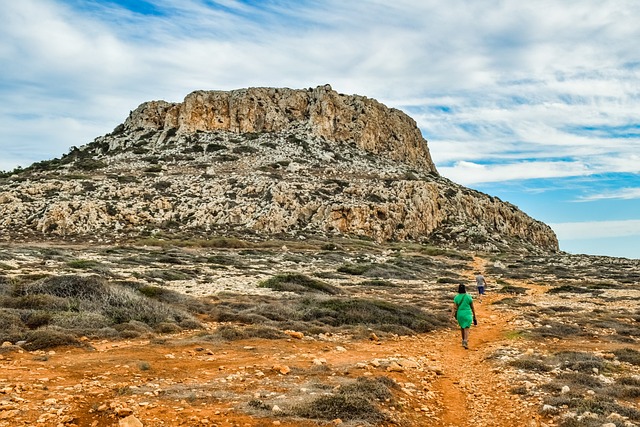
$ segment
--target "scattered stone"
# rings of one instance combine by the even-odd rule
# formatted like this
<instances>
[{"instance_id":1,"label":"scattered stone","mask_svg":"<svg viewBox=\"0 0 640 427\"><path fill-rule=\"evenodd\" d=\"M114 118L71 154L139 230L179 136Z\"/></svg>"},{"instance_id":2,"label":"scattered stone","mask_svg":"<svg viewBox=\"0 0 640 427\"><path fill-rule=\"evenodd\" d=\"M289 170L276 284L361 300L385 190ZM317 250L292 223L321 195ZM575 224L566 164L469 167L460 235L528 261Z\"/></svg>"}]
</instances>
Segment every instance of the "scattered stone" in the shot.
<instances>
[{"instance_id":1,"label":"scattered stone","mask_svg":"<svg viewBox=\"0 0 640 427\"><path fill-rule=\"evenodd\" d=\"M412 369L416 369L419 368L419 363L413 360L407 359L399 359L397 363L404 368Z\"/></svg>"},{"instance_id":2,"label":"scattered stone","mask_svg":"<svg viewBox=\"0 0 640 427\"><path fill-rule=\"evenodd\" d=\"M122 408L117 408L115 412L119 417L125 417L133 414L133 409L126 407L120 407Z\"/></svg>"},{"instance_id":3,"label":"scattered stone","mask_svg":"<svg viewBox=\"0 0 640 427\"><path fill-rule=\"evenodd\" d=\"M395 362L391 362L387 369L388 372L403 372L406 370L396 362L394 361Z\"/></svg>"},{"instance_id":4,"label":"scattered stone","mask_svg":"<svg viewBox=\"0 0 640 427\"><path fill-rule=\"evenodd\" d=\"M296 331L290 330L285 330L284 333L289 336L293 338L299 339L303 339L304 337L304 333Z\"/></svg>"},{"instance_id":5,"label":"scattered stone","mask_svg":"<svg viewBox=\"0 0 640 427\"><path fill-rule=\"evenodd\" d=\"M291 369L288 366L284 365L277 364L272 367L272 371L273 370L280 373L281 374L285 375L289 373L290 373Z\"/></svg>"},{"instance_id":6,"label":"scattered stone","mask_svg":"<svg viewBox=\"0 0 640 427\"><path fill-rule=\"evenodd\" d=\"M125 418L119 420L119 427L144 427L142 422L134 416L130 415Z\"/></svg>"}]
</instances>

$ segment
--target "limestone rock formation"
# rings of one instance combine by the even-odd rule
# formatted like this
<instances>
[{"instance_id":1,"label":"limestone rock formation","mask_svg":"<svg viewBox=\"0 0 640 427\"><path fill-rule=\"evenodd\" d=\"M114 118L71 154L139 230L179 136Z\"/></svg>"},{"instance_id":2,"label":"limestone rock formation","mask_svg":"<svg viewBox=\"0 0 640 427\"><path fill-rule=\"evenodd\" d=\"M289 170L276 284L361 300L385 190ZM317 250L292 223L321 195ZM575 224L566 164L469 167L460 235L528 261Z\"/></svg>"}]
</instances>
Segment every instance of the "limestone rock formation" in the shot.
<instances>
[{"instance_id":1,"label":"limestone rock formation","mask_svg":"<svg viewBox=\"0 0 640 427\"><path fill-rule=\"evenodd\" d=\"M180 104L157 101L144 103L111 133L58 159L35 164L21 173L0 181L0 231L9 238L45 236L78 237L115 240L134 236L181 232L200 236L238 234L260 238L281 234L291 237L349 235L384 240L435 241L453 246L490 250L516 246L530 250L557 251L557 239L549 227L499 199L460 186L437 174L426 144L412 118L366 97L340 95L326 85L310 90L255 88L224 92L193 92Z\"/></svg>"},{"instance_id":2,"label":"limestone rock formation","mask_svg":"<svg viewBox=\"0 0 640 427\"><path fill-rule=\"evenodd\" d=\"M183 133L222 131L229 131L237 133L262 132L282 132L296 124L307 123L311 134L336 142L354 142L359 147L372 153L389 155L395 160L406 162L429 171L436 171L428 150L427 145L413 119L397 109L391 109L376 101L362 96L350 96L338 94L328 84L314 89L300 90L269 88L252 88L229 91L197 91L189 94L181 104L173 104L162 101L151 101L143 104L133 111L120 130L129 131L141 128L159 130L175 129Z\"/></svg>"}]
</instances>

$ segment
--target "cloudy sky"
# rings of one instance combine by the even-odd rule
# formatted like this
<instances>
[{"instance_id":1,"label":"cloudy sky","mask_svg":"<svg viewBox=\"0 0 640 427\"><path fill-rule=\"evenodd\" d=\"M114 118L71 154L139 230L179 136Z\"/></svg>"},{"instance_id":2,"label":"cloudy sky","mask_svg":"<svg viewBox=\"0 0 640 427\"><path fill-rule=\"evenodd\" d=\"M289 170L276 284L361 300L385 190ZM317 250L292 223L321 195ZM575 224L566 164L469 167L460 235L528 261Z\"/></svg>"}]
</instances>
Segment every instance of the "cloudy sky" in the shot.
<instances>
[{"instance_id":1,"label":"cloudy sky","mask_svg":"<svg viewBox=\"0 0 640 427\"><path fill-rule=\"evenodd\" d=\"M554 227L563 251L640 258L640 2L634 0L384 0L261 0L102 0L3 0L0 26L0 171L55 157L112 130L139 104L152 98L180 102L188 92L200 89L233 89L254 86L305 88L328 83L339 92L365 95L407 112L419 123L440 173L454 181L504 199Z\"/></svg>"}]
</instances>

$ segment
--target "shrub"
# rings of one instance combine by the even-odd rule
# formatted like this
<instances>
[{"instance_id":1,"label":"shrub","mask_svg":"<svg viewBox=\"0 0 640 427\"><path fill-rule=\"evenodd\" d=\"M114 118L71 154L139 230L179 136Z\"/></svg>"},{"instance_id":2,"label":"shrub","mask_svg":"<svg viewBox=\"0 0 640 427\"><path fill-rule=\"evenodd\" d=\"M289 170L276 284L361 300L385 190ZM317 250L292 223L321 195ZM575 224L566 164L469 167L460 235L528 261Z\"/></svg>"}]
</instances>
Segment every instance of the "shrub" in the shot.
<instances>
[{"instance_id":1,"label":"shrub","mask_svg":"<svg viewBox=\"0 0 640 427\"><path fill-rule=\"evenodd\" d=\"M569 369L580 372L591 373L594 367L601 370L606 366L605 361L601 358L589 353L569 351L555 353L555 357L560 361L560 366L564 369Z\"/></svg>"},{"instance_id":2,"label":"shrub","mask_svg":"<svg viewBox=\"0 0 640 427\"><path fill-rule=\"evenodd\" d=\"M48 295L66 300L65 308L60 310L63 314L68 312L81 313L72 315L62 314L56 318L70 327L75 327L67 322L79 322L78 327L91 327L92 321L97 329L112 324L124 323L134 320L142 322L152 326L165 322L180 322L186 320L193 320L192 316L185 311L146 297L132 289L118 284L110 284L97 276L82 277L78 276L57 276L28 284L14 285L13 293L17 296L29 296L42 295L35 299L46 299ZM75 318L73 316L85 316Z\"/></svg>"},{"instance_id":3,"label":"shrub","mask_svg":"<svg viewBox=\"0 0 640 427\"><path fill-rule=\"evenodd\" d=\"M337 269L338 272L344 273L352 275L361 275L371 268L371 264L344 264Z\"/></svg>"},{"instance_id":4,"label":"shrub","mask_svg":"<svg viewBox=\"0 0 640 427\"><path fill-rule=\"evenodd\" d=\"M68 308L69 304L66 299L52 295L42 294L33 294L12 298L8 303L12 308L34 310L63 310Z\"/></svg>"},{"instance_id":5,"label":"shrub","mask_svg":"<svg viewBox=\"0 0 640 427\"><path fill-rule=\"evenodd\" d=\"M520 287L508 284L504 284L498 291L499 293L518 294L526 294L528 288Z\"/></svg>"},{"instance_id":6,"label":"shrub","mask_svg":"<svg viewBox=\"0 0 640 427\"><path fill-rule=\"evenodd\" d=\"M219 151L227 149L228 148L224 145L219 144L215 143L211 143L207 145L206 150L208 152L212 152Z\"/></svg>"},{"instance_id":7,"label":"shrub","mask_svg":"<svg viewBox=\"0 0 640 427\"><path fill-rule=\"evenodd\" d=\"M41 328L28 333L26 339L27 343L23 346L26 350L32 351L50 348L60 346L76 346L80 344L73 335L69 333L54 329L46 328Z\"/></svg>"},{"instance_id":8,"label":"shrub","mask_svg":"<svg viewBox=\"0 0 640 427\"><path fill-rule=\"evenodd\" d=\"M547 291L547 293L551 294L564 293L590 293L594 291L583 287L582 287L570 285L563 285L561 286L552 288Z\"/></svg>"},{"instance_id":9,"label":"shrub","mask_svg":"<svg viewBox=\"0 0 640 427\"><path fill-rule=\"evenodd\" d=\"M90 333L89 331L101 329L112 325L113 323L109 318L99 313L85 312L62 312L51 316L49 323L63 329L76 331L81 334L86 334Z\"/></svg>"},{"instance_id":10,"label":"shrub","mask_svg":"<svg viewBox=\"0 0 640 427\"><path fill-rule=\"evenodd\" d=\"M253 147L249 146L237 146L232 149L232 152L236 154L253 154L258 152L259 150Z\"/></svg>"},{"instance_id":11,"label":"shrub","mask_svg":"<svg viewBox=\"0 0 640 427\"><path fill-rule=\"evenodd\" d=\"M608 395L619 398L626 399L635 399L640 398L640 387L636 386L629 386L625 385L615 384L615 385L607 387L606 391Z\"/></svg>"},{"instance_id":12,"label":"shrub","mask_svg":"<svg viewBox=\"0 0 640 427\"><path fill-rule=\"evenodd\" d=\"M78 259L76 260L72 260L67 262L67 266L71 268L80 269L91 269L99 266L100 264L99 262L91 260Z\"/></svg>"},{"instance_id":13,"label":"shrub","mask_svg":"<svg viewBox=\"0 0 640 427\"><path fill-rule=\"evenodd\" d=\"M297 309L302 315L301 321L318 321L331 326L357 325L372 326L380 328L401 326L409 329L405 331L420 332L428 332L448 323L448 318L446 314L435 315L425 312L415 306L403 306L380 300L358 299L341 299L336 298L327 300L311 299L301 301L301 306Z\"/></svg>"},{"instance_id":14,"label":"shrub","mask_svg":"<svg viewBox=\"0 0 640 427\"><path fill-rule=\"evenodd\" d=\"M393 397L389 387L394 387L392 380L379 378L373 379L366 379L360 378L355 382L340 388L337 394L321 396L294 408L293 413L298 416L306 418L327 420L340 419L345 421L360 420L375 423L385 421L388 417L376 406L376 401L389 399Z\"/></svg>"},{"instance_id":15,"label":"shrub","mask_svg":"<svg viewBox=\"0 0 640 427\"><path fill-rule=\"evenodd\" d=\"M262 282L258 285L259 287L268 288L278 291L285 291L298 293L313 292L319 292L333 295L339 293L338 288L316 279L311 278L305 275L298 273L282 273Z\"/></svg>"},{"instance_id":16,"label":"shrub","mask_svg":"<svg viewBox=\"0 0 640 427\"><path fill-rule=\"evenodd\" d=\"M84 159L78 159L75 163L75 167L87 171L92 171L106 167L108 165L104 162L99 160L95 160L90 158Z\"/></svg>"},{"instance_id":17,"label":"shrub","mask_svg":"<svg viewBox=\"0 0 640 427\"><path fill-rule=\"evenodd\" d=\"M187 280L191 277L186 273L179 270L168 270L170 269L164 270L158 269L156 270L151 270L146 273L146 277L156 279L160 279L164 281L172 281Z\"/></svg>"},{"instance_id":18,"label":"shrub","mask_svg":"<svg viewBox=\"0 0 640 427\"><path fill-rule=\"evenodd\" d=\"M187 244L190 242L185 242L184 246L197 246L207 248L223 248L232 249L247 248L252 246L251 243L237 238L229 237L219 237L206 240L196 240L191 242L194 244Z\"/></svg>"},{"instance_id":19,"label":"shrub","mask_svg":"<svg viewBox=\"0 0 640 427\"><path fill-rule=\"evenodd\" d=\"M543 372L548 372L552 370L552 367L541 361L537 359L529 357L524 357L519 359L514 360L509 363L512 366L516 368L530 371Z\"/></svg>"},{"instance_id":20,"label":"shrub","mask_svg":"<svg viewBox=\"0 0 640 427\"><path fill-rule=\"evenodd\" d=\"M0 331L6 331L18 329L23 329L25 326L21 319L19 315L11 311L3 309L0 309Z\"/></svg>"},{"instance_id":21,"label":"shrub","mask_svg":"<svg viewBox=\"0 0 640 427\"><path fill-rule=\"evenodd\" d=\"M568 410L572 410L580 414L585 412L589 412L605 416L615 412L634 421L640 420L640 411L636 409L616 403L612 397L600 394L597 394L590 398L586 398L581 394L576 394L570 393L565 395L555 396L545 399L545 403L558 407L566 405Z\"/></svg>"},{"instance_id":22,"label":"shrub","mask_svg":"<svg viewBox=\"0 0 640 427\"><path fill-rule=\"evenodd\" d=\"M30 329L36 329L50 324L54 315L50 312L38 310L28 310L22 317L25 325Z\"/></svg>"},{"instance_id":23,"label":"shrub","mask_svg":"<svg viewBox=\"0 0 640 427\"><path fill-rule=\"evenodd\" d=\"M106 284L102 279L97 276L90 276L86 277L80 276L54 276L32 284L15 286L13 292L15 296L37 295L51 295L62 298L93 299L98 299L103 298L107 295L108 291Z\"/></svg>"},{"instance_id":24,"label":"shrub","mask_svg":"<svg viewBox=\"0 0 640 427\"><path fill-rule=\"evenodd\" d=\"M359 283L358 284L359 286L370 287L392 287L396 286L395 284L387 280L377 279L373 279L371 280L366 280Z\"/></svg>"},{"instance_id":25,"label":"shrub","mask_svg":"<svg viewBox=\"0 0 640 427\"><path fill-rule=\"evenodd\" d=\"M571 325L564 324L559 322L550 322L547 324L549 327L544 326L531 330L532 334L542 337L561 338L576 336L580 334L581 330L579 327Z\"/></svg>"},{"instance_id":26,"label":"shrub","mask_svg":"<svg viewBox=\"0 0 640 427\"><path fill-rule=\"evenodd\" d=\"M223 162L228 162L235 161L239 159L239 157L233 155L225 154L221 154L213 158L214 161Z\"/></svg>"},{"instance_id":27,"label":"shrub","mask_svg":"<svg viewBox=\"0 0 640 427\"><path fill-rule=\"evenodd\" d=\"M449 277L441 277L436 280L436 283L441 283L460 284L465 284L465 281L463 280L453 278Z\"/></svg>"},{"instance_id":28,"label":"shrub","mask_svg":"<svg viewBox=\"0 0 640 427\"><path fill-rule=\"evenodd\" d=\"M640 377L622 377L618 379L618 383L622 385L634 386L635 387L640 387Z\"/></svg>"},{"instance_id":29,"label":"shrub","mask_svg":"<svg viewBox=\"0 0 640 427\"><path fill-rule=\"evenodd\" d=\"M633 365L640 366L640 351L630 348L621 348L623 349L614 350L613 352L620 361L629 363Z\"/></svg>"},{"instance_id":30,"label":"shrub","mask_svg":"<svg viewBox=\"0 0 640 427\"><path fill-rule=\"evenodd\" d=\"M160 322L154 328L156 332L161 333L176 333L182 331L182 328L174 323L164 322Z\"/></svg>"},{"instance_id":31,"label":"shrub","mask_svg":"<svg viewBox=\"0 0 640 427\"><path fill-rule=\"evenodd\" d=\"M602 382L598 378L586 373L578 372L566 372L560 374L557 378L564 384L576 386L587 387L593 389L602 387Z\"/></svg>"}]
</instances>

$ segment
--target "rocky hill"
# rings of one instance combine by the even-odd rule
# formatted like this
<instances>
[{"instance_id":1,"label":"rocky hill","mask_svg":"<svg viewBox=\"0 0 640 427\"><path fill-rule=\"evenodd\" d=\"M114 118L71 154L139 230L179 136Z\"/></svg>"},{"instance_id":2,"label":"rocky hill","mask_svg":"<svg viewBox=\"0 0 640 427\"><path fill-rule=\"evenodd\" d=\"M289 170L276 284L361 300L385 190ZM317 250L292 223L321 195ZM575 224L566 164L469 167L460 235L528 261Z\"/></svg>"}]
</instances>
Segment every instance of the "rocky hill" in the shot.
<instances>
[{"instance_id":1,"label":"rocky hill","mask_svg":"<svg viewBox=\"0 0 640 427\"><path fill-rule=\"evenodd\" d=\"M327 85L305 90L253 88L230 91L199 91L189 94L182 103L155 101L142 104L114 131L57 159L42 162L0 177L0 232L5 239L62 238L111 242L142 236L166 236L178 233L184 236L240 235L257 239L271 235L302 239L312 236L356 236L380 241L399 240L430 241L465 248L485 250L522 249L529 251L557 251L557 238L548 226L527 216L513 205L456 184L439 175L431 159L427 144L412 118L366 97L341 95Z\"/></svg>"}]
</instances>

